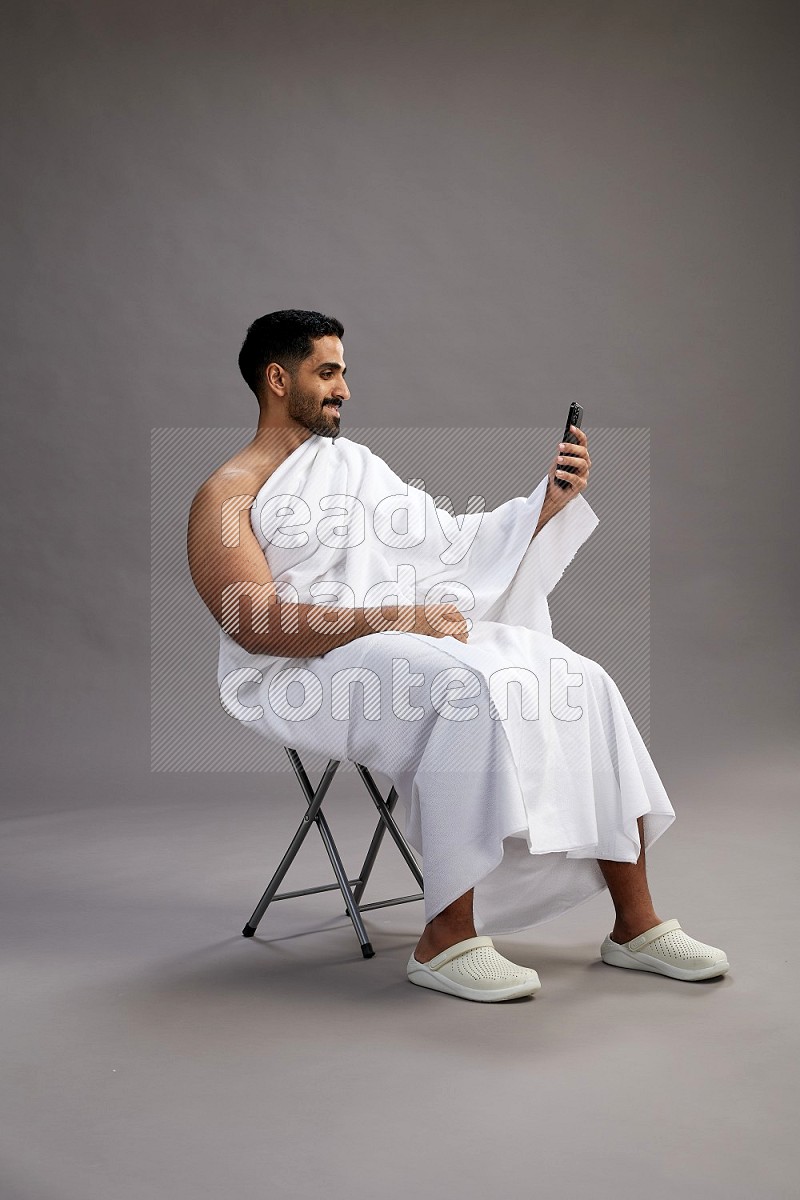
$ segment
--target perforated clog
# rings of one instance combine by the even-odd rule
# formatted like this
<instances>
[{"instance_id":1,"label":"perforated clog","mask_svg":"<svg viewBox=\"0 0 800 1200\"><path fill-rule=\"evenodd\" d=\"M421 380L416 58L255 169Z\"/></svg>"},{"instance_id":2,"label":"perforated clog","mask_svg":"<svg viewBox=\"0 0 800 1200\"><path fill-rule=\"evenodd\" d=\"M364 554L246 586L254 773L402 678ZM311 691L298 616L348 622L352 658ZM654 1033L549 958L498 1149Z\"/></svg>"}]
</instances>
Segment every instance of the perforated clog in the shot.
<instances>
[{"instance_id":1,"label":"perforated clog","mask_svg":"<svg viewBox=\"0 0 800 1200\"><path fill-rule=\"evenodd\" d=\"M496 1002L534 994L541 986L537 971L513 963L495 950L491 936L482 935L462 940L436 955L427 963L418 962L412 953L407 965L407 977L414 984L467 999L482 1002Z\"/></svg>"},{"instance_id":2,"label":"perforated clog","mask_svg":"<svg viewBox=\"0 0 800 1200\"><path fill-rule=\"evenodd\" d=\"M608 934L600 949L601 958L607 964L630 969L650 971L682 980L701 980L723 975L729 970L730 964L724 951L696 940L685 933L675 918L660 923L624 944L616 943Z\"/></svg>"}]
</instances>

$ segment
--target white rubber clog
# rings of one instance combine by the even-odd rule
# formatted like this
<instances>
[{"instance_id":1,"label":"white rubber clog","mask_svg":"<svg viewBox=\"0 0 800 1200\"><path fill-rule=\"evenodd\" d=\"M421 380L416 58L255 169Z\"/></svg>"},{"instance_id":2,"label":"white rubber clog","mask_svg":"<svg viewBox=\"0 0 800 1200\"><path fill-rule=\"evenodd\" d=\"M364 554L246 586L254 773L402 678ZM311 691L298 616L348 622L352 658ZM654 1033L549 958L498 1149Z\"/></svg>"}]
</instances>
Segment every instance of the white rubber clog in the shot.
<instances>
[{"instance_id":1,"label":"white rubber clog","mask_svg":"<svg viewBox=\"0 0 800 1200\"><path fill-rule=\"evenodd\" d=\"M496 1002L534 994L541 986L537 971L513 963L495 950L491 936L482 935L463 940L444 950L426 963L417 962L412 951L407 966L407 977L412 983L467 999L482 1002Z\"/></svg>"},{"instance_id":2,"label":"white rubber clog","mask_svg":"<svg viewBox=\"0 0 800 1200\"><path fill-rule=\"evenodd\" d=\"M724 951L696 940L685 933L675 918L660 923L624 944L617 943L607 936L600 949L601 958L607 964L631 969L655 972L682 980L702 980L723 975L728 971L730 965Z\"/></svg>"}]
</instances>

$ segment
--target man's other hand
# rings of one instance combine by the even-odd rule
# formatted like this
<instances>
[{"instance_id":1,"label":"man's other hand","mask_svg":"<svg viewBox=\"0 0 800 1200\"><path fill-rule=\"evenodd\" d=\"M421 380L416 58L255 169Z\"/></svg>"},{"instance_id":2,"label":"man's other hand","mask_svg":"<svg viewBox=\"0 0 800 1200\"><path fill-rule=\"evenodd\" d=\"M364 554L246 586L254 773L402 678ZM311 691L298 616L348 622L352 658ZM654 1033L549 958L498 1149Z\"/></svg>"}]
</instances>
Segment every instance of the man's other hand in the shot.
<instances>
[{"instance_id":1,"label":"man's other hand","mask_svg":"<svg viewBox=\"0 0 800 1200\"><path fill-rule=\"evenodd\" d=\"M391 625L392 629L422 634L439 638L451 636L462 642L468 642L468 631L467 620L453 602L443 604L411 605L402 605L397 608L396 619L392 619Z\"/></svg>"}]
</instances>

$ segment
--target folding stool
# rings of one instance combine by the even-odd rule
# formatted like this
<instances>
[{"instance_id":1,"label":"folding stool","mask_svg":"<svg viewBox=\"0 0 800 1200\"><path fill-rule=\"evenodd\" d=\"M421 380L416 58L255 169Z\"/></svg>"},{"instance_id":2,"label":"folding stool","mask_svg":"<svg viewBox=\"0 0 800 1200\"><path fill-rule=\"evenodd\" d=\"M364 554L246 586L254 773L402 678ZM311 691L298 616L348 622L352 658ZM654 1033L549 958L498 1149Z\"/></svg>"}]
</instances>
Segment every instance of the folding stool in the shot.
<instances>
[{"instance_id":1,"label":"folding stool","mask_svg":"<svg viewBox=\"0 0 800 1200\"><path fill-rule=\"evenodd\" d=\"M269 904L274 901L333 890L339 886L365 958L373 957L375 952L368 938L361 915L364 911L423 899L423 892L367 904L360 903L386 830L390 833L420 888L423 888L423 877L410 848L392 815L398 796L393 785L385 800L368 769L359 763L354 764L378 811L378 822L359 875L353 879L348 879L328 824L321 810L324 798L341 760L329 760L315 791L311 785L298 753L290 747L284 747L303 791L307 806L301 823L258 905L242 931L244 937L252 937ZM335 883L275 894L312 825L316 824L331 863L336 879Z\"/></svg>"}]
</instances>

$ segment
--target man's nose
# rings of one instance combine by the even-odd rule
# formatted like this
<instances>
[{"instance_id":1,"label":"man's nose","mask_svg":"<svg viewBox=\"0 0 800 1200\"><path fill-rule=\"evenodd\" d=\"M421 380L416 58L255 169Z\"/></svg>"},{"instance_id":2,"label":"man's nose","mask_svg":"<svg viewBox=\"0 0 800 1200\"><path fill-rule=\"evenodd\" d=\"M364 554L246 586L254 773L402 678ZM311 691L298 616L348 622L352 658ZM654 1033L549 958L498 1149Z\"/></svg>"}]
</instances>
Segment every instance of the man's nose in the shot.
<instances>
[{"instance_id":1,"label":"man's nose","mask_svg":"<svg viewBox=\"0 0 800 1200\"><path fill-rule=\"evenodd\" d=\"M334 397L345 400L350 398L350 392L346 382L344 379L340 379L337 383L336 389L334 391Z\"/></svg>"}]
</instances>

